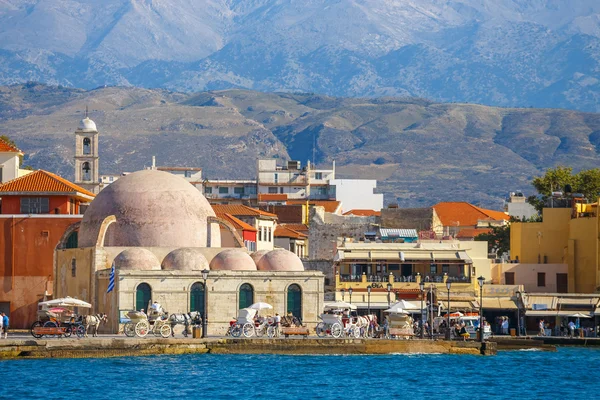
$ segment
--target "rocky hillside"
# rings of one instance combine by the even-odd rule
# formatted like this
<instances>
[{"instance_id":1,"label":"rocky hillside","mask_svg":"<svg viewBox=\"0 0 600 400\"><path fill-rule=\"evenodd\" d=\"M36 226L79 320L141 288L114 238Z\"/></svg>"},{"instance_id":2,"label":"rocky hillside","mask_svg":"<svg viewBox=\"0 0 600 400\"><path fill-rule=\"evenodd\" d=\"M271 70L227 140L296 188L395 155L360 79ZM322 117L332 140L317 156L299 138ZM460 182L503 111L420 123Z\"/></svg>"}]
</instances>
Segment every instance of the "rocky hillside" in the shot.
<instances>
[{"instance_id":1,"label":"rocky hillside","mask_svg":"<svg viewBox=\"0 0 600 400\"><path fill-rule=\"evenodd\" d=\"M600 114L551 109L523 109L497 108L468 104L442 104L420 99L378 98L340 98L308 94L268 93L239 90L184 93L134 88L108 87L89 91L28 84L0 87L0 134L8 134L26 152L25 163L72 177L73 134L87 106L100 131L100 165L102 174L138 170L150 164L152 155L156 155L159 165L202 167L207 178L254 178L256 157L275 157L305 161L314 159L318 165L329 166L335 159L338 176L377 179L387 203L396 202L403 206L425 206L443 200L463 200L498 209L507 192L518 189L531 192L528 181L549 167L559 164L572 166L576 169L598 167L600 163Z\"/></svg>"},{"instance_id":2,"label":"rocky hillside","mask_svg":"<svg viewBox=\"0 0 600 400\"><path fill-rule=\"evenodd\" d=\"M499 106L540 107L558 107L599 112L600 74L600 2L596 0L302 0L0 0L0 85L34 81L89 89L105 85L159 87L179 91L217 90L229 88L241 88L264 91L311 92L350 97L415 96L446 102L468 102Z\"/></svg>"}]
</instances>

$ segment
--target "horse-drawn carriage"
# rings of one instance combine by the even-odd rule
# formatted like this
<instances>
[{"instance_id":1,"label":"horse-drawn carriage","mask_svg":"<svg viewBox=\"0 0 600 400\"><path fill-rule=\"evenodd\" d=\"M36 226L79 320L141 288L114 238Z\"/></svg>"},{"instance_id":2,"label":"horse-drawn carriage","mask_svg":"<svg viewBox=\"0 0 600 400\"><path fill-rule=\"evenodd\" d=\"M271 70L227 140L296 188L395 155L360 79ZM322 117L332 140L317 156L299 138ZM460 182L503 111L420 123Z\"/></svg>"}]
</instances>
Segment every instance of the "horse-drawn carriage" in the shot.
<instances>
[{"instance_id":1,"label":"horse-drawn carriage","mask_svg":"<svg viewBox=\"0 0 600 400\"><path fill-rule=\"evenodd\" d=\"M155 336L167 338L171 335L172 331L171 324L165 314L157 313L151 313L149 317L144 312L138 311L129 311L127 315L130 321L125 324L123 330L126 336L131 337L137 336L140 337L146 337L148 333L152 333Z\"/></svg>"},{"instance_id":2,"label":"horse-drawn carriage","mask_svg":"<svg viewBox=\"0 0 600 400\"><path fill-rule=\"evenodd\" d=\"M357 323L357 318L351 316L351 310L357 308L350 304L342 302L336 302L334 303L326 304L324 313L320 315L321 322L315 328L317 336L322 337L331 336L335 338L350 337L359 338L361 334L360 326Z\"/></svg>"},{"instance_id":3,"label":"horse-drawn carriage","mask_svg":"<svg viewBox=\"0 0 600 400\"><path fill-rule=\"evenodd\" d=\"M239 309L237 318L230 323L230 332L231 336L236 337L244 336L244 337L249 338L254 336L261 337L266 334L270 337L275 336L275 331L276 327L272 318L255 318L258 310L250 308Z\"/></svg>"},{"instance_id":4,"label":"horse-drawn carriage","mask_svg":"<svg viewBox=\"0 0 600 400\"><path fill-rule=\"evenodd\" d=\"M73 334L80 338L86 336L86 328L82 316L76 314L77 307L87 308L91 308L91 304L74 298L66 297L39 303L39 308L37 312L37 320L31 325L30 332L33 337L37 339L44 337L69 337Z\"/></svg>"}]
</instances>

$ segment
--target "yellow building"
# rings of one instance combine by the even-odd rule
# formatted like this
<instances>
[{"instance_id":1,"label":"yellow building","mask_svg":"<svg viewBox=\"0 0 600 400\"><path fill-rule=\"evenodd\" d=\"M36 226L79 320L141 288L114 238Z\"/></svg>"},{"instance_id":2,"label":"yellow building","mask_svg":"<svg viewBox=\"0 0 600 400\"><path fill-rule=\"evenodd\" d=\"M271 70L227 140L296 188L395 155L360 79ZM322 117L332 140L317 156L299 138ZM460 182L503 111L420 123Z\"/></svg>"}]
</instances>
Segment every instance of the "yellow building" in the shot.
<instances>
[{"instance_id":1,"label":"yellow building","mask_svg":"<svg viewBox=\"0 0 600 400\"><path fill-rule=\"evenodd\" d=\"M570 208L543 208L543 222L529 223L515 223L511 224L510 251L512 259L524 264L566 264L568 273L568 291L572 293L592 293L600 290L600 272L599 268L600 252L600 220L598 210L598 203L590 204L582 204L576 203Z\"/></svg>"}]
</instances>

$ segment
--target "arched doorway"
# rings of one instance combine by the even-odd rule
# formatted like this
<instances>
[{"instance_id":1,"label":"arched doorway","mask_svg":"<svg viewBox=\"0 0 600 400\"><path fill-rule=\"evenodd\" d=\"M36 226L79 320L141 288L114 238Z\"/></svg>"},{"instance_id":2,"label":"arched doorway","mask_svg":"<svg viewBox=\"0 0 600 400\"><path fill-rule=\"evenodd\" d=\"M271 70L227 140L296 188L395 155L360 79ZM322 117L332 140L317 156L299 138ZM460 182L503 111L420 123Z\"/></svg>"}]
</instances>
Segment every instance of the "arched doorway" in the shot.
<instances>
[{"instance_id":1,"label":"arched doorway","mask_svg":"<svg viewBox=\"0 0 600 400\"><path fill-rule=\"evenodd\" d=\"M293 316L298 318L298 319L302 320L302 290L300 286L296 284L293 284L288 287L287 294L287 313L291 312Z\"/></svg>"},{"instance_id":2,"label":"arched doorway","mask_svg":"<svg viewBox=\"0 0 600 400\"><path fill-rule=\"evenodd\" d=\"M146 283L142 283L137 286L136 291L136 310L144 309L146 313L148 312L147 308L150 301L152 297L152 291L150 286Z\"/></svg>"},{"instance_id":3,"label":"arched doorway","mask_svg":"<svg viewBox=\"0 0 600 400\"><path fill-rule=\"evenodd\" d=\"M239 292L239 309L245 308L253 304L254 302L254 292L253 288L250 284L244 283L246 284L241 285Z\"/></svg>"},{"instance_id":4,"label":"arched doorway","mask_svg":"<svg viewBox=\"0 0 600 400\"><path fill-rule=\"evenodd\" d=\"M192 285L191 289L190 302L190 312L198 311L200 315L204 316L205 290L203 283L197 282Z\"/></svg>"}]
</instances>

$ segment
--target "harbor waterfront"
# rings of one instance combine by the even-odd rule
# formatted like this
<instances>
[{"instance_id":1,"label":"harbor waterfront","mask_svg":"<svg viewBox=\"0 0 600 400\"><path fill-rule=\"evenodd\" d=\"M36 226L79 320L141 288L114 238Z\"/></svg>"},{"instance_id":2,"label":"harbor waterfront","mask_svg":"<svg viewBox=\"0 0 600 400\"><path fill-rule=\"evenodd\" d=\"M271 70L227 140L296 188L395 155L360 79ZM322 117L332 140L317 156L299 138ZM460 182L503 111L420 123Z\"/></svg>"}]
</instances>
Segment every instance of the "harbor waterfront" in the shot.
<instances>
[{"instance_id":1,"label":"harbor waterfront","mask_svg":"<svg viewBox=\"0 0 600 400\"><path fill-rule=\"evenodd\" d=\"M18 390L13 386L3 392L3 399L65 398L73 396L89 396L97 399L132 398L192 398L229 399L241 396L259 397L276 395L287 399L324 398L337 398L352 393L373 398L437 398L454 399L479 398L559 399L570 398L596 398L599 385L597 378L600 373L600 349L561 348L556 352L524 351L500 352L497 357L486 357L439 354L380 355L374 356L323 355L211 355L153 356L141 358L124 357L101 359L51 359L2 361L0 375L10 382L18 383Z\"/></svg>"}]
</instances>

